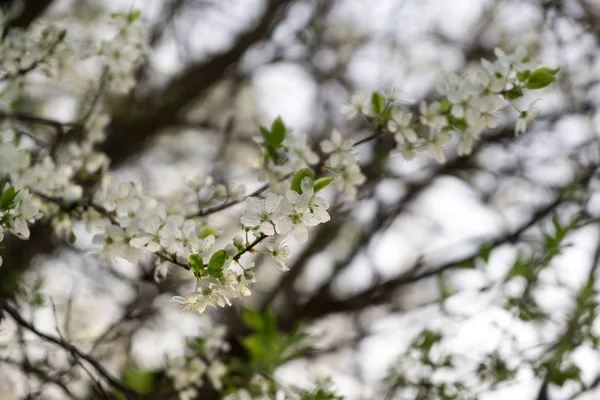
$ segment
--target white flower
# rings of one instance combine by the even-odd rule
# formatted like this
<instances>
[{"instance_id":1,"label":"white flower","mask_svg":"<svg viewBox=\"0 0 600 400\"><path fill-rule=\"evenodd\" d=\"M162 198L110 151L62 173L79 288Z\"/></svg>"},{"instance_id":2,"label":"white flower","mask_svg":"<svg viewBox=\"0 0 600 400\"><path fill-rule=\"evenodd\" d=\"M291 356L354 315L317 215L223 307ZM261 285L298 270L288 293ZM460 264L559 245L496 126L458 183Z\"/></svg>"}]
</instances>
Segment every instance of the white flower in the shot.
<instances>
[{"instance_id":1,"label":"white flower","mask_svg":"<svg viewBox=\"0 0 600 400\"><path fill-rule=\"evenodd\" d=\"M282 199L280 205L280 212L274 218L277 233L284 234L292 230L294 235L299 242L305 242L308 237L306 226L314 226L318 223L308 208L310 200L310 196L306 193L300 194L292 190L287 190L286 197Z\"/></svg>"},{"instance_id":2,"label":"white flower","mask_svg":"<svg viewBox=\"0 0 600 400\"><path fill-rule=\"evenodd\" d=\"M447 120L445 116L441 114L441 104L438 102L433 102L428 106L425 102L421 102L419 106L419 110L421 114L420 119L421 123L428 126L433 130L439 130L447 125Z\"/></svg>"},{"instance_id":3,"label":"white flower","mask_svg":"<svg viewBox=\"0 0 600 400\"><path fill-rule=\"evenodd\" d=\"M292 254L286 241L284 236L283 236L269 238L266 242L266 245L268 249L269 253L273 258L278 268L283 271L288 271L289 269L286 264L292 256Z\"/></svg>"},{"instance_id":4,"label":"white flower","mask_svg":"<svg viewBox=\"0 0 600 400\"><path fill-rule=\"evenodd\" d=\"M349 119L354 118L358 113L362 113L364 109L367 105L369 100L365 94L359 93L353 94L348 104L341 105L339 111Z\"/></svg>"},{"instance_id":5,"label":"white flower","mask_svg":"<svg viewBox=\"0 0 600 400\"><path fill-rule=\"evenodd\" d=\"M226 366L218 360L214 360L211 364L207 371L207 375L213 387L217 390L222 390L222 377L226 375L227 370Z\"/></svg>"},{"instance_id":6,"label":"white flower","mask_svg":"<svg viewBox=\"0 0 600 400\"><path fill-rule=\"evenodd\" d=\"M157 282L161 282L167 275L170 269L172 264L170 262L164 261L163 261L156 266L154 272L154 280Z\"/></svg>"},{"instance_id":7,"label":"white flower","mask_svg":"<svg viewBox=\"0 0 600 400\"><path fill-rule=\"evenodd\" d=\"M132 238L129 242L131 246L145 250L154 253L162 249L160 242L161 238L160 235L160 231L164 224L164 221L159 217L155 215L152 215L140 221L140 231L136 237Z\"/></svg>"},{"instance_id":8,"label":"white flower","mask_svg":"<svg viewBox=\"0 0 600 400\"><path fill-rule=\"evenodd\" d=\"M186 396L191 395L190 399L194 398L196 391L187 393L191 385L192 386L201 386L203 376L207 370L207 364L198 357L194 357L188 361L183 357L178 357L171 361L167 369L166 373L173 381L173 387L179 391L180 399L182 398L182 393L185 393L184 398L189 398Z\"/></svg>"},{"instance_id":9,"label":"white flower","mask_svg":"<svg viewBox=\"0 0 600 400\"><path fill-rule=\"evenodd\" d=\"M252 228L258 227L259 231L268 236L272 235L275 233L272 221L273 217L277 211L282 197L270 192L265 199L261 199L253 197L247 198L247 208L240 220L243 225Z\"/></svg>"},{"instance_id":10,"label":"white flower","mask_svg":"<svg viewBox=\"0 0 600 400\"><path fill-rule=\"evenodd\" d=\"M334 181L339 190L341 190L351 199L356 199L357 191L356 187L364 183L366 178L362 173L360 168L357 163L352 165L348 165L341 168L337 171L338 175L336 177Z\"/></svg>"},{"instance_id":11,"label":"white flower","mask_svg":"<svg viewBox=\"0 0 600 400\"><path fill-rule=\"evenodd\" d=\"M399 110L393 114L393 118L388 123L388 130L394 133L397 141L401 138L409 141L410 142L415 142L418 138L415 131L411 127L413 114L409 112L403 113L402 114Z\"/></svg>"},{"instance_id":12,"label":"white flower","mask_svg":"<svg viewBox=\"0 0 600 400\"><path fill-rule=\"evenodd\" d=\"M16 195L14 199L15 207L15 214L11 222L11 231L16 235L23 239L28 239L30 234L28 225L34 222L36 218L40 216L38 204L34 200L27 189L21 189Z\"/></svg>"},{"instance_id":13,"label":"white flower","mask_svg":"<svg viewBox=\"0 0 600 400\"><path fill-rule=\"evenodd\" d=\"M239 277L239 291L242 296L250 296L251 294L250 288L252 284L256 282L255 274L253 270L255 264L251 263L243 272Z\"/></svg>"},{"instance_id":14,"label":"white flower","mask_svg":"<svg viewBox=\"0 0 600 400\"><path fill-rule=\"evenodd\" d=\"M317 223L323 223L329 221L330 217L327 211L329 205L327 201L322 197L317 195L314 191L314 183L312 179L306 177L301 181L301 185L302 193L309 195L309 200L308 207L311 212Z\"/></svg>"},{"instance_id":15,"label":"white flower","mask_svg":"<svg viewBox=\"0 0 600 400\"><path fill-rule=\"evenodd\" d=\"M415 144L406 141L402 142L398 140L398 136L397 138L396 136L397 146L396 150L407 160L412 160L416 156L418 148ZM403 138L400 140L404 140Z\"/></svg>"},{"instance_id":16,"label":"white flower","mask_svg":"<svg viewBox=\"0 0 600 400\"><path fill-rule=\"evenodd\" d=\"M516 49L514 53L509 56L505 54L503 50L499 48L495 48L494 52L498 59L499 64L505 69L513 68L516 72L521 72L534 69L538 64L529 59L527 52L524 46L520 45Z\"/></svg>"},{"instance_id":17,"label":"white flower","mask_svg":"<svg viewBox=\"0 0 600 400\"><path fill-rule=\"evenodd\" d=\"M115 258L122 258L133 263L137 262L139 255L139 251L128 244L128 239L125 231L121 227L113 225L108 225L103 234L97 234L93 239L93 244L103 244L104 246L100 253L100 260L107 262L114 262Z\"/></svg>"},{"instance_id":18,"label":"white flower","mask_svg":"<svg viewBox=\"0 0 600 400\"><path fill-rule=\"evenodd\" d=\"M313 165L319 163L319 158L317 154L311 150L307 143L307 135L291 132L286 135L285 142L287 146L287 151L286 153L289 159L290 165L295 169L299 169L307 165Z\"/></svg>"},{"instance_id":19,"label":"white flower","mask_svg":"<svg viewBox=\"0 0 600 400\"><path fill-rule=\"evenodd\" d=\"M526 131L527 129L533 121L537 117L539 113L539 109L536 105L537 100L531 103L526 110L521 112L519 116L518 120L515 126L515 135L519 136L518 135Z\"/></svg>"},{"instance_id":20,"label":"white flower","mask_svg":"<svg viewBox=\"0 0 600 400\"><path fill-rule=\"evenodd\" d=\"M328 159L328 164L334 168L349 162L353 162L355 156L352 151L353 145L353 140L349 139L344 139L340 132L334 128L331 134L331 139L326 139L321 142L321 148L323 152L330 155Z\"/></svg>"},{"instance_id":21,"label":"white flower","mask_svg":"<svg viewBox=\"0 0 600 400\"><path fill-rule=\"evenodd\" d=\"M437 132L431 139L427 146L427 153L431 156L437 159L440 163L444 163L446 160L444 153L442 151L442 146L448 143L452 138L450 134L446 132Z\"/></svg>"},{"instance_id":22,"label":"white flower","mask_svg":"<svg viewBox=\"0 0 600 400\"><path fill-rule=\"evenodd\" d=\"M215 307L214 302L214 297L211 289L207 289L201 292L194 292L190 293L184 297L180 296L176 296L172 297L172 300L180 304L181 304L181 311L202 314L208 305Z\"/></svg>"}]
</instances>

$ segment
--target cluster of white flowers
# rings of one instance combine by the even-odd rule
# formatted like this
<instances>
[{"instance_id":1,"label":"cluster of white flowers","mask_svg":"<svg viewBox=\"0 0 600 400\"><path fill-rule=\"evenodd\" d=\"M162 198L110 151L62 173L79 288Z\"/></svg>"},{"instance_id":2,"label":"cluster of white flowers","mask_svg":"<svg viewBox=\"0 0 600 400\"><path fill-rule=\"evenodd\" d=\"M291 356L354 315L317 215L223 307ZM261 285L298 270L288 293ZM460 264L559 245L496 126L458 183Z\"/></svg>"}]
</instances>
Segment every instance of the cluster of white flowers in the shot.
<instances>
[{"instance_id":1,"label":"cluster of white flowers","mask_svg":"<svg viewBox=\"0 0 600 400\"><path fill-rule=\"evenodd\" d=\"M35 220L41 217L39 202L29 193L28 189L24 189L16 190L14 187L7 183L0 194L0 244L4 237L4 229L17 236L22 239L28 239L30 234L29 227Z\"/></svg>"},{"instance_id":2,"label":"cluster of white flowers","mask_svg":"<svg viewBox=\"0 0 600 400\"><path fill-rule=\"evenodd\" d=\"M219 390L223 387L222 380L227 371L226 366L217 358L224 352L229 351L229 345L224 339L226 331L223 326L218 326L201 338L202 345L198 346L196 341L194 346L190 346L185 350L190 353L170 360L165 374L173 381L173 387L177 392L180 400L188 400L195 399L198 394L198 388L202 387L206 377L214 389Z\"/></svg>"},{"instance_id":3,"label":"cluster of white flowers","mask_svg":"<svg viewBox=\"0 0 600 400\"><path fill-rule=\"evenodd\" d=\"M512 102L523 96L527 90L541 89L551 83L557 71L546 68L538 68L538 64L531 60L523 47L518 47L514 54L507 55L500 49L495 50L497 60L493 63L486 60L481 60L481 66L474 67L462 76L451 75L440 81L437 87L438 92L442 95L442 100L429 103L423 102L419 104L417 116L405 109L397 100L395 95L388 96L377 93L370 99L363 95L354 95L349 104L341 106L341 110L349 119L359 114L364 116L370 123L384 125L387 132L395 134L398 150L405 159L412 159L416 154L424 152L443 163L446 159L442 148L452 140L452 131L460 135L459 155L469 155L485 129L497 127L498 112L511 105L518 110L518 119L515 129L517 135L525 131L538 113L533 101L523 112Z\"/></svg>"},{"instance_id":4,"label":"cluster of white flowers","mask_svg":"<svg viewBox=\"0 0 600 400\"><path fill-rule=\"evenodd\" d=\"M309 144L307 136L287 129L279 117L269 129L261 127L262 163L258 179L270 181L267 189L246 198L244 187L214 183L211 177L197 177L188 182L186 191L169 199L159 199L151 196L139 182L125 182L115 187L109 185L108 158L93 149L104 137L110 117L98 109L96 100L78 123L62 125L64 133L70 128L81 133L75 140L59 141L56 148L47 148L5 123L0 130L0 183L8 182L6 208L1 210L0 232L10 232L25 239L29 234L28 225L42 214L50 216L56 229L66 233L71 229L72 220L84 221L89 231L95 233L94 239L101 261L112 262L119 258L136 263L143 252L153 254L156 260L155 279L162 279L174 265L190 270L197 284L195 292L172 298L186 311L201 313L208 307L231 305L230 299L250 295L250 287L255 280L252 264L242 266L241 257L248 253L269 254L281 270L286 270L291 254L287 239L288 232L299 242L306 242L309 228L329 221L329 203L318 193L332 182L351 199L357 196L357 187L366 181L358 162L354 142L334 129L330 137L319 144L324 161ZM508 56L497 50L498 59L494 64L483 62L483 67L462 77L451 76L438 87L443 97L442 102L422 103L416 116L404 109L394 93L353 96L351 103L342 109L350 118L360 113L375 127L376 134L394 133L400 152L408 159L422 151L444 162L442 147L451 140L451 131L459 132L462 137L459 153L468 154L484 129L496 126L495 113L529 88L542 87L556 71L537 68L519 49L514 55ZM135 65L147 51L139 21L139 12L112 16L116 36L91 49L90 55L100 58L105 87L99 88L98 96L106 90L127 91L134 85ZM6 77L43 55L38 64L47 62L65 34L47 30L37 44L19 36L18 31L11 30L0 48L0 54L7 54L0 66ZM243 232L224 247L215 249L218 234L205 217L246 199L246 209L240 220ZM536 109L520 111L517 133L522 132L536 115ZM84 193L81 183L91 178L103 184L93 193ZM333 175L315 178L315 173ZM18 66L10 64L10 60L18 60Z\"/></svg>"},{"instance_id":5,"label":"cluster of white flowers","mask_svg":"<svg viewBox=\"0 0 600 400\"><path fill-rule=\"evenodd\" d=\"M336 176L334 181L339 190L343 191L350 199L356 198L357 191L357 187L365 182L366 178L362 173L355 154L353 150L354 143L352 139L344 138L338 130L334 128L330 139L323 140L321 143L321 148L324 153L329 155L326 164L327 168Z\"/></svg>"},{"instance_id":6,"label":"cluster of white flowers","mask_svg":"<svg viewBox=\"0 0 600 400\"><path fill-rule=\"evenodd\" d=\"M281 145L283 152L276 158L270 157L268 153L268 147L264 146L264 139L260 137L254 138L255 142L261 145L263 163L260 167L258 179L262 181L266 181L270 182L273 190L277 190L278 184L287 176L300 169L315 166L319 161L319 156L312 150L307 141L307 135L298 132L288 131Z\"/></svg>"},{"instance_id":7,"label":"cluster of white flowers","mask_svg":"<svg viewBox=\"0 0 600 400\"><path fill-rule=\"evenodd\" d=\"M291 231L299 242L305 242L308 237L307 228L326 222L330 219L327 210L329 206L326 200L315 193L313 180L307 177L301 181L301 193L291 190L286 191L285 197L269 192L264 199L258 198L248 198L247 203L247 208L240 220L245 227L252 229L257 235L271 236L277 234L284 235Z\"/></svg>"},{"instance_id":8,"label":"cluster of white flowers","mask_svg":"<svg viewBox=\"0 0 600 400\"><path fill-rule=\"evenodd\" d=\"M206 177L197 176L187 182L187 187L193 191L193 198L188 200L182 199L183 204L187 207L187 213L191 215L200 213L209 208L225 202L237 202L242 200L245 195L245 187L242 185L237 185L215 184L214 180L212 176L204 176ZM195 211L190 213L190 209Z\"/></svg>"},{"instance_id":9,"label":"cluster of white flowers","mask_svg":"<svg viewBox=\"0 0 600 400\"><path fill-rule=\"evenodd\" d=\"M99 51L99 55L103 57L103 62L106 74L104 78L110 86L110 89L118 93L127 93L135 84L135 66L148 52L147 42L143 35L143 30L139 21L140 11L135 11L128 14L114 14L112 19L117 33L115 37L105 41L101 45Z\"/></svg>"},{"instance_id":10,"label":"cluster of white flowers","mask_svg":"<svg viewBox=\"0 0 600 400\"><path fill-rule=\"evenodd\" d=\"M27 31L20 29L9 29L3 39L0 48L0 82L17 83L20 77L34 70L41 72L48 76L52 75L55 71L59 60L68 49L63 44L65 32L53 26L46 26L37 24Z\"/></svg>"}]
</instances>

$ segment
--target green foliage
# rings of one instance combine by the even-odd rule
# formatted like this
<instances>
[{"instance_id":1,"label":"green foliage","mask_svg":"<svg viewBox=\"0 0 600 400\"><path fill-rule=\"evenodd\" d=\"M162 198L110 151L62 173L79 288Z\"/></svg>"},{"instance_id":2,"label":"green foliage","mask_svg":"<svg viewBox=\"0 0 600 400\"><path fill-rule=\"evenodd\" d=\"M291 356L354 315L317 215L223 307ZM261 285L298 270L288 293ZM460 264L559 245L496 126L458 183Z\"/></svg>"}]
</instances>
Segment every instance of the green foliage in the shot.
<instances>
[{"instance_id":1,"label":"green foliage","mask_svg":"<svg viewBox=\"0 0 600 400\"><path fill-rule=\"evenodd\" d=\"M291 181L291 190L293 190L300 194L302 194L302 190L301 185L302 180L307 177L314 181L314 172L312 169L308 168L304 168L296 172Z\"/></svg>"},{"instance_id":2,"label":"green foliage","mask_svg":"<svg viewBox=\"0 0 600 400\"><path fill-rule=\"evenodd\" d=\"M371 104L372 110L374 115L379 115L383 113L385 106L385 102L383 96L377 92L373 92L371 96Z\"/></svg>"},{"instance_id":3,"label":"green foliage","mask_svg":"<svg viewBox=\"0 0 600 400\"><path fill-rule=\"evenodd\" d=\"M127 15L127 20L130 24L131 23L137 20L141 15L141 11L139 10L134 10Z\"/></svg>"},{"instance_id":4,"label":"green foliage","mask_svg":"<svg viewBox=\"0 0 600 400\"><path fill-rule=\"evenodd\" d=\"M14 200L18 192L14 189L15 188L11 186L6 189L3 192L0 196L0 211L6 211L10 209L14 208L15 204L14 205Z\"/></svg>"},{"instance_id":5,"label":"green foliage","mask_svg":"<svg viewBox=\"0 0 600 400\"><path fill-rule=\"evenodd\" d=\"M468 126L467 121L463 118L459 118L455 117L451 114L447 114L448 121L452 127L460 131L465 131Z\"/></svg>"},{"instance_id":6,"label":"green foliage","mask_svg":"<svg viewBox=\"0 0 600 400\"><path fill-rule=\"evenodd\" d=\"M33 308L45 306L45 298L42 291L44 284L44 280L41 276L37 276L33 282L34 283L30 283L18 278L13 282L16 293L28 304Z\"/></svg>"},{"instance_id":7,"label":"green foliage","mask_svg":"<svg viewBox=\"0 0 600 400\"><path fill-rule=\"evenodd\" d=\"M144 395L150 394L154 389L154 385L155 381L154 372L140 369L127 369L124 373L123 380L124 384L131 388L139 394Z\"/></svg>"},{"instance_id":8,"label":"green foliage","mask_svg":"<svg viewBox=\"0 0 600 400\"><path fill-rule=\"evenodd\" d=\"M449 113L451 109L453 104L445 97L441 100L441 107L440 109L441 113L445 114Z\"/></svg>"},{"instance_id":9,"label":"green foliage","mask_svg":"<svg viewBox=\"0 0 600 400\"><path fill-rule=\"evenodd\" d=\"M425 329L421 333L413 343L412 347L418 350L422 353L423 358L426 362L430 362L430 356L429 354L434 345L440 342L443 337L441 333L433 330Z\"/></svg>"},{"instance_id":10,"label":"green foliage","mask_svg":"<svg viewBox=\"0 0 600 400\"><path fill-rule=\"evenodd\" d=\"M492 387L503 382L509 381L515 377L517 372L517 368L511 368L498 352L493 352L485 357L479 365L477 369L477 373L481 380L492 382Z\"/></svg>"},{"instance_id":11,"label":"green foliage","mask_svg":"<svg viewBox=\"0 0 600 400\"><path fill-rule=\"evenodd\" d=\"M260 126L260 133L264 140L267 151L267 155L275 161L277 157L277 151L282 145L287 133L287 129L280 116L274 120L269 131L266 127Z\"/></svg>"},{"instance_id":12,"label":"green foliage","mask_svg":"<svg viewBox=\"0 0 600 400\"><path fill-rule=\"evenodd\" d=\"M74 232L71 230L68 235L68 241L70 244L74 244L76 242L77 238Z\"/></svg>"},{"instance_id":13,"label":"green foliage","mask_svg":"<svg viewBox=\"0 0 600 400\"><path fill-rule=\"evenodd\" d=\"M326 380L317 384L316 388L310 391L304 390L298 390L301 400L343 400L343 397L338 395L330 388L331 384L331 380Z\"/></svg>"},{"instance_id":14,"label":"green foliage","mask_svg":"<svg viewBox=\"0 0 600 400\"><path fill-rule=\"evenodd\" d=\"M556 75L559 70L560 69L540 68L532 72L529 76L525 85L529 89L539 89L543 88L547 86L554 81Z\"/></svg>"},{"instance_id":15,"label":"green foliage","mask_svg":"<svg viewBox=\"0 0 600 400\"><path fill-rule=\"evenodd\" d=\"M200 255L198 254L192 254L188 259L188 263L192 272L193 272L196 277L197 277L203 274L204 270L204 264L202 259Z\"/></svg>"},{"instance_id":16,"label":"green foliage","mask_svg":"<svg viewBox=\"0 0 600 400\"><path fill-rule=\"evenodd\" d=\"M333 177L322 177L314 181L314 192L317 193L324 189L332 183L334 179Z\"/></svg>"},{"instance_id":17,"label":"green foliage","mask_svg":"<svg viewBox=\"0 0 600 400\"><path fill-rule=\"evenodd\" d=\"M518 99L522 97L524 93L521 87L515 87L505 92L504 93L504 97L508 100L514 100Z\"/></svg>"},{"instance_id":18,"label":"green foliage","mask_svg":"<svg viewBox=\"0 0 600 400\"><path fill-rule=\"evenodd\" d=\"M279 330L275 316L272 312L268 311L263 314L249 308L242 309L242 317L247 326L252 332L243 338L241 342L248 352L250 356L250 362L245 366L240 366L241 368L249 370L254 373L272 373L276 367L304 353L305 349L299 345L301 340L305 339L305 335L295 330L288 333Z\"/></svg>"},{"instance_id":19,"label":"green foliage","mask_svg":"<svg viewBox=\"0 0 600 400\"><path fill-rule=\"evenodd\" d=\"M493 248L493 244L489 243L485 243L480 247L480 251L479 255L482 260L486 263L488 263Z\"/></svg>"},{"instance_id":20,"label":"green foliage","mask_svg":"<svg viewBox=\"0 0 600 400\"><path fill-rule=\"evenodd\" d=\"M528 79L531 74L532 73L528 70L524 70L526 71L517 72L517 78L520 82L524 82Z\"/></svg>"},{"instance_id":21,"label":"green foliage","mask_svg":"<svg viewBox=\"0 0 600 400\"><path fill-rule=\"evenodd\" d=\"M226 251L222 249L215 252L212 256L208 264L207 269L208 274L213 277L217 278L221 278L223 275L223 267L227 258Z\"/></svg>"}]
</instances>

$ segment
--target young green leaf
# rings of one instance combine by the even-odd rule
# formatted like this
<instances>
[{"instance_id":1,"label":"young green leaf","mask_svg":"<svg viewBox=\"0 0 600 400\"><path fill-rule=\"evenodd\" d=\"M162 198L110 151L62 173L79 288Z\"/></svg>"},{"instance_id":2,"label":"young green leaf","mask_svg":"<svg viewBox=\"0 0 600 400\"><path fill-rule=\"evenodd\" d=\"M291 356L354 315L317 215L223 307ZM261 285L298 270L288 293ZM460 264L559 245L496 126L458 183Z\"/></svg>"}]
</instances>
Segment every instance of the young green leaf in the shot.
<instances>
[{"instance_id":1,"label":"young green leaf","mask_svg":"<svg viewBox=\"0 0 600 400\"><path fill-rule=\"evenodd\" d=\"M440 111L442 113L448 113L451 109L453 104L447 98L443 98L441 102L441 106Z\"/></svg>"},{"instance_id":2,"label":"young green leaf","mask_svg":"<svg viewBox=\"0 0 600 400\"><path fill-rule=\"evenodd\" d=\"M518 87L515 87L510 90L505 92L504 91L504 95L507 100L515 100L523 96L523 91L522 89Z\"/></svg>"},{"instance_id":3,"label":"young green leaf","mask_svg":"<svg viewBox=\"0 0 600 400\"><path fill-rule=\"evenodd\" d=\"M242 308L242 318L247 327L256 332L262 332L264 329L264 323L262 315L257 311L247 307Z\"/></svg>"},{"instance_id":4,"label":"young green leaf","mask_svg":"<svg viewBox=\"0 0 600 400\"><path fill-rule=\"evenodd\" d=\"M545 87L549 85L554 79L558 69L543 68L539 68L532 72L525 86L529 89L540 89Z\"/></svg>"},{"instance_id":5,"label":"young green leaf","mask_svg":"<svg viewBox=\"0 0 600 400\"><path fill-rule=\"evenodd\" d=\"M193 254L188 258L188 262L191 270L196 276L201 274L204 270L204 266L203 261L200 255L198 254Z\"/></svg>"},{"instance_id":6,"label":"young green leaf","mask_svg":"<svg viewBox=\"0 0 600 400\"><path fill-rule=\"evenodd\" d=\"M276 149L280 147L284 140L287 132L287 129L284 124L280 116L274 120L274 121L271 127L271 131L270 140L269 144Z\"/></svg>"},{"instance_id":7,"label":"young green leaf","mask_svg":"<svg viewBox=\"0 0 600 400\"><path fill-rule=\"evenodd\" d=\"M382 113L384 109L384 100L382 96L377 92L373 92L371 96L371 100L372 110L375 115L378 115Z\"/></svg>"},{"instance_id":8,"label":"young green leaf","mask_svg":"<svg viewBox=\"0 0 600 400\"><path fill-rule=\"evenodd\" d=\"M314 181L314 172L312 169L308 168L304 168L304 169L299 170L293 177L291 181L291 189L295 191L300 194L302 194L301 183L303 179L307 177Z\"/></svg>"},{"instance_id":9,"label":"young green leaf","mask_svg":"<svg viewBox=\"0 0 600 400\"><path fill-rule=\"evenodd\" d=\"M13 207L13 202L18 192L16 192L13 186L9 187L4 191L0 197L0 211L8 210L9 209Z\"/></svg>"},{"instance_id":10,"label":"young green leaf","mask_svg":"<svg viewBox=\"0 0 600 400\"><path fill-rule=\"evenodd\" d=\"M213 277L218 278L222 277L223 273L222 268L225 263L226 259L226 251L222 249L215 252L209 261L207 271L209 275Z\"/></svg>"},{"instance_id":11,"label":"young green leaf","mask_svg":"<svg viewBox=\"0 0 600 400\"><path fill-rule=\"evenodd\" d=\"M136 10L128 14L127 19L128 22L131 23L137 20L141 15L141 11L140 10Z\"/></svg>"},{"instance_id":12,"label":"young green leaf","mask_svg":"<svg viewBox=\"0 0 600 400\"><path fill-rule=\"evenodd\" d=\"M334 179L333 177L322 177L314 181L314 189L315 193L317 193L322 190L326 188Z\"/></svg>"}]
</instances>

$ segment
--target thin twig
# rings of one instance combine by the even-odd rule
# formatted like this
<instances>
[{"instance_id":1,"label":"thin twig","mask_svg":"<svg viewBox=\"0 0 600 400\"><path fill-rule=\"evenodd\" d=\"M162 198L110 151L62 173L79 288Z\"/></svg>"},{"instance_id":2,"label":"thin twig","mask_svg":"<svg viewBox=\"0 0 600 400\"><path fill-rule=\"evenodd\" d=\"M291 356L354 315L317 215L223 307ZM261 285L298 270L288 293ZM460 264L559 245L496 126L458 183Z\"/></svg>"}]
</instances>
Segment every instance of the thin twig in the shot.
<instances>
[{"instance_id":1,"label":"thin twig","mask_svg":"<svg viewBox=\"0 0 600 400\"><path fill-rule=\"evenodd\" d=\"M53 343L78 356L87 362L104 378L116 389L124 394L129 399L135 399L138 397L135 391L124 384L110 374L96 359L80 350L76 347L67 342L41 332L31 324L24 319L17 310L5 302L3 309L13 318L16 323L32 332L39 337L49 342Z\"/></svg>"}]
</instances>

